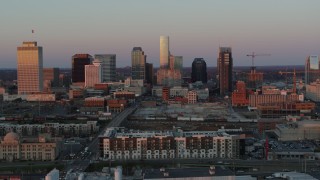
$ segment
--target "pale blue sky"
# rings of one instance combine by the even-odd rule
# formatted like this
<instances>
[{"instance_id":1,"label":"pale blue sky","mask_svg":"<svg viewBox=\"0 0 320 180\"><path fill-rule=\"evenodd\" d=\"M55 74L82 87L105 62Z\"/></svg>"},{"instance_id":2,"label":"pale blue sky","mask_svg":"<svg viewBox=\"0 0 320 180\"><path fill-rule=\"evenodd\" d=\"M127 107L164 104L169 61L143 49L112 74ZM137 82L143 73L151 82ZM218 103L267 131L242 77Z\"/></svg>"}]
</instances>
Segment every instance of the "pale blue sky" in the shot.
<instances>
[{"instance_id":1,"label":"pale blue sky","mask_svg":"<svg viewBox=\"0 0 320 180\"><path fill-rule=\"evenodd\" d=\"M141 46L147 55L147 61L159 66L159 35L170 35L170 50L172 54L184 56L184 66L190 66L194 58L203 57L209 66L216 66L217 51L219 46L233 46L234 65L250 65L251 60L245 55L252 52L273 54L269 57L260 57L256 59L256 65L303 65L306 57L311 54L320 55L320 0L208 0L74 0L7 0L1 2L0 11L0 68L16 68L16 47L20 45L22 41L35 40L44 48L44 66L49 67L71 67L71 56L76 53L88 53L92 55L99 53L117 53L117 67L131 66L130 54L133 46ZM35 34L31 34L31 29L35 29Z\"/></svg>"}]
</instances>

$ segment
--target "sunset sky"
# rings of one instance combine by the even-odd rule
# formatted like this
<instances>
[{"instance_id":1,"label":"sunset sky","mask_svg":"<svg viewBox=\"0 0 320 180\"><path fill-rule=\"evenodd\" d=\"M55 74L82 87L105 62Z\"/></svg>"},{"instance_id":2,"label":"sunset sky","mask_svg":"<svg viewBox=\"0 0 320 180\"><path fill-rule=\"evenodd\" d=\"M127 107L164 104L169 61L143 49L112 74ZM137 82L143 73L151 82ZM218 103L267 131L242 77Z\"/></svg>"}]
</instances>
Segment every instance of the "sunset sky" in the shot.
<instances>
[{"instance_id":1,"label":"sunset sky","mask_svg":"<svg viewBox=\"0 0 320 180\"><path fill-rule=\"evenodd\" d=\"M195 57L203 57L209 66L216 66L217 51L219 46L231 46L233 50L234 66L249 66L252 60L245 55L253 52L271 54L271 56L257 58L255 65L303 65L307 55L320 55L320 0L227 0L223 1L209 0L94 0L53 0L49 1L37 0L9 0L1 2L0 10L0 68L16 68L16 47L21 45L23 41L36 40L44 49L44 67L71 67L71 55L78 53L101 54L108 53L117 54L117 67L131 66L131 51L134 46L141 46L147 56L147 61L159 67L159 36L164 35L170 36L170 52L174 55L184 56L184 66L189 67ZM30 33L33 28L35 33Z\"/></svg>"}]
</instances>

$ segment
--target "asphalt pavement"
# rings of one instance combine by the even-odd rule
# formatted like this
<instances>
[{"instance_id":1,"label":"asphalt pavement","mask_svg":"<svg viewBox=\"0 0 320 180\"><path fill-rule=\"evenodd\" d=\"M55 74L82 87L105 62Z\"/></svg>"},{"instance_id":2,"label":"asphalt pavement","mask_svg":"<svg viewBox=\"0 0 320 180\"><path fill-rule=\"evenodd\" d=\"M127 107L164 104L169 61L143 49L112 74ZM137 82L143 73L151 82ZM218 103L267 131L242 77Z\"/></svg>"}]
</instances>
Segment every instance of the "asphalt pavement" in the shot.
<instances>
[{"instance_id":1,"label":"asphalt pavement","mask_svg":"<svg viewBox=\"0 0 320 180\"><path fill-rule=\"evenodd\" d=\"M132 113L137 109L139 105L135 104L127 108L123 111L116 115L107 126L102 129L93 139L87 146L88 148L88 152L91 152L91 155L87 156L85 159L81 159L81 157L76 155L76 159L68 161L66 164L65 171L67 172L71 170L76 171L80 171L80 172L84 170L89 166L90 162L96 160L98 156L99 152L99 136L103 135L107 128L113 127L117 127Z\"/></svg>"}]
</instances>

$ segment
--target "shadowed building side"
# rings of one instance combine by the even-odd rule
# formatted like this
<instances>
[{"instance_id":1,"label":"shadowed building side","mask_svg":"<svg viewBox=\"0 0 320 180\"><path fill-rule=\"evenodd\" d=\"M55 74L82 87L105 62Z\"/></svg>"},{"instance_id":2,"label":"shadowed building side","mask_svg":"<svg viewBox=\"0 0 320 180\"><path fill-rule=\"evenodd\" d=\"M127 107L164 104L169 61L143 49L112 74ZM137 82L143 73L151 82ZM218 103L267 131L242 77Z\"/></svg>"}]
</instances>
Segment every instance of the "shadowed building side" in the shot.
<instances>
[{"instance_id":1,"label":"shadowed building side","mask_svg":"<svg viewBox=\"0 0 320 180\"><path fill-rule=\"evenodd\" d=\"M192 82L201 81L203 83L207 83L207 68L206 63L203 58L195 58L192 64L192 75L191 73Z\"/></svg>"},{"instance_id":2,"label":"shadowed building side","mask_svg":"<svg viewBox=\"0 0 320 180\"><path fill-rule=\"evenodd\" d=\"M227 95L231 93L232 91L232 76L233 66L232 49L229 47L220 47L219 49L219 53L217 61L218 74L219 86L220 91L220 95Z\"/></svg>"},{"instance_id":3,"label":"shadowed building side","mask_svg":"<svg viewBox=\"0 0 320 180\"><path fill-rule=\"evenodd\" d=\"M93 59L91 55L87 54L74 54L76 55L72 56L72 82L75 83L84 83L85 81L85 65L90 65Z\"/></svg>"}]
</instances>

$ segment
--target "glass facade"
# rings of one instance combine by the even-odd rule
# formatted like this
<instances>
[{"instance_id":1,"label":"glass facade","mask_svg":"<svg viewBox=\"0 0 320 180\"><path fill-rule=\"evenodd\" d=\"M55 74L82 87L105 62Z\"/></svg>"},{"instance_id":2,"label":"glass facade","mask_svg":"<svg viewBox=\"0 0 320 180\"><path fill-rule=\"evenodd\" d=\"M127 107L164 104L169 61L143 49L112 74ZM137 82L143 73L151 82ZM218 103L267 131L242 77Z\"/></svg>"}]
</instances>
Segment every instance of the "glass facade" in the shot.
<instances>
[{"instance_id":1,"label":"glass facade","mask_svg":"<svg viewBox=\"0 0 320 180\"><path fill-rule=\"evenodd\" d=\"M140 47L134 47L131 54L132 66L132 70L131 75L132 79L137 80L145 80L146 78L145 79L146 60L146 56L142 50L142 48Z\"/></svg>"},{"instance_id":2,"label":"glass facade","mask_svg":"<svg viewBox=\"0 0 320 180\"><path fill-rule=\"evenodd\" d=\"M102 72L102 81L105 82L112 82L116 81L116 55L114 54L96 54L95 57L95 59L99 60L101 62Z\"/></svg>"},{"instance_id":3,"label":"glass facade","mask_svg":"<svg viewBox=\"0 0 320 180\"><path fill-rule=\"evenodd\" d=\"M310 69L313 70L318 70L319 68L319 61L318 56L310 56Z\"/></svg>"}]
</instances>

